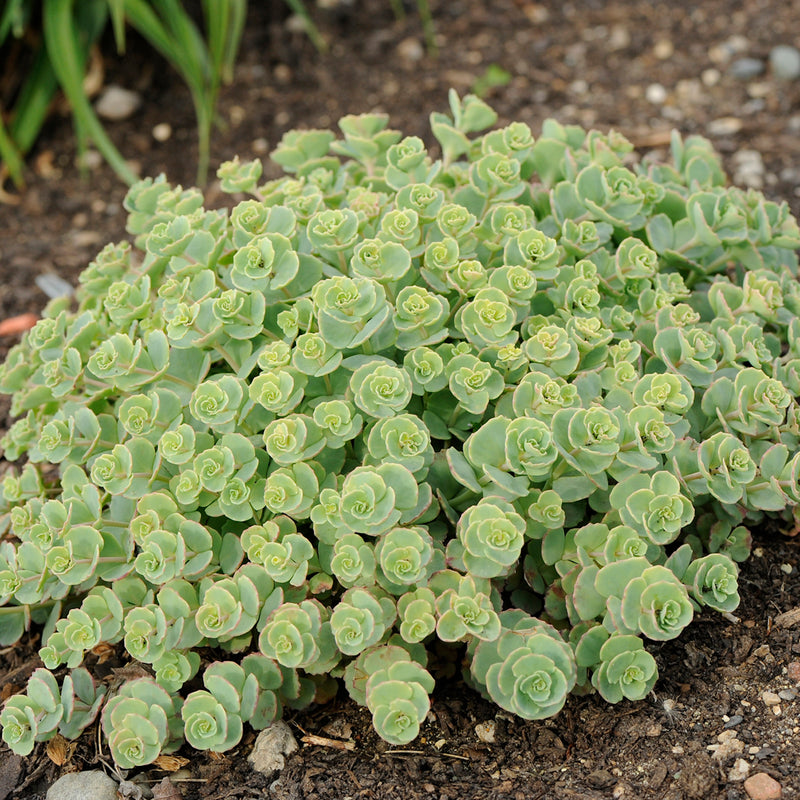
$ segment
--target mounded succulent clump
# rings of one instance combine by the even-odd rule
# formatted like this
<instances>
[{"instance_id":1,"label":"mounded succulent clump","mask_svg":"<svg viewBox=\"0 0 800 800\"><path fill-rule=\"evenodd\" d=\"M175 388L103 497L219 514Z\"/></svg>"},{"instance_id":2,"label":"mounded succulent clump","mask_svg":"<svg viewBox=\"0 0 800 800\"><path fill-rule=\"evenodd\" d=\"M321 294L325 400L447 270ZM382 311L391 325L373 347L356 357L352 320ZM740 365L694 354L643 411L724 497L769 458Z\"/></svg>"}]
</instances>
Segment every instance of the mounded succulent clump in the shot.
<instances>
[{"instance_id":1,"label":"mounded succulent clump","mask_svg":"<svg viewBox=\"0 0 800 800\"><path fill-rule=\"evenodd\" d=\"M290 175L261 184L261 163L232 161L219 170L222 189L242 199L232 210L205 210L201 193L149 179L133 186L126 201L133 244L108 245L81 275L76 308L55 300L0 370L0 383L18 419L3 441L7 459L28 462L2 482L3 533L0 545L0 645L13 644L33 622L44 625L41 668L0 713L4 740L20 754L56 733L74 737L99 714L113 757L122 768L138 767L183 744L222 752L239 742L245 722L262 729L282 712L330 696L341 677L353 698L370 709L378 733L393 744L412 741L426 715L434 680L427 668L427 650L437 639L467 658L466 680L501 707L530 720L556 714L571 691L597 691L610 702L644 697L656 683L656 664L644 643L677 637L702 605L727 613L737 606L737 563L750 553L748 527L770 512L789 515L800 500L800 285L797 280L798 227L785 206L725 185L718 159L705 139L672 137L672 164L637 164L624 137L547 122L537 140L521 122L477 136L497 118L477 97L451 94L451 114L430 117L442 156L434 160L420 140L389 129L384 114L344 117L335 133L315 130L288 132L271 157ZM82 665L110 645L146 667L147 674L111 692Z\"/></svg>"}]
</instances>

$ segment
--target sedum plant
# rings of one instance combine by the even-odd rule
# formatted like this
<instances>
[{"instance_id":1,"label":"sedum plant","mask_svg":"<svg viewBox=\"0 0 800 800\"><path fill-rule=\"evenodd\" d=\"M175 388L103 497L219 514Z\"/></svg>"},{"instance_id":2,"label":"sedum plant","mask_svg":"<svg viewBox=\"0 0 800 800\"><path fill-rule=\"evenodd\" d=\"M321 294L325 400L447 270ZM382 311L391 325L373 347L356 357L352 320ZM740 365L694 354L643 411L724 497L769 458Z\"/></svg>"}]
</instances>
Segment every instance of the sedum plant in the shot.
<instances>
[{"instance_id":1,"label":"sedum plant","mask_svg":"<svg viewBox=\"0 0 800 800\"><path fill-rule=\"evenodd\" d=\"M389 129L385 115L347 116L333 131L290 131L272 154L287 176L262 183L260 162L227 162L219 171L221 187L238 201L231 210L206 210L199 190L171 186L162 178L139 182L126 197L132 242L106 246L80 277L77 308L55 299L0 369L0 390L10 394L16 422L2 440L7 459L27 462L3 478L0 554L0 645L12 645L33 623L43 626L41 656L45 665L0 713L4 741L21 754L57 732L74 737L99 714L114 759L123 769L141 766L182 745L222 752L238 744L245 724L263 729L283 712L329 696L338 677L391 744L411 742L427 716L433 684L426 654L444 643L463 654L467 681L503 709L530 720L557 714L572 691L596 691L609 702L644 698L658 677L648 643L676 638L701 607L728 613L738 605L737 564L749 556L751 526L770 514L790 516L800 499L800 295L796 254L800 233L786 206L725 185L718 159L705 139L673 137L671 163L637 163L625 138L546 122L538 139L521 122L488 131L497 117L479 98L450 94L450 113L430 117L441 155L435 159L420 140ZM104 642L151 673L116 689L95 685L87 670Z\"/></svg>"}]
</instances>

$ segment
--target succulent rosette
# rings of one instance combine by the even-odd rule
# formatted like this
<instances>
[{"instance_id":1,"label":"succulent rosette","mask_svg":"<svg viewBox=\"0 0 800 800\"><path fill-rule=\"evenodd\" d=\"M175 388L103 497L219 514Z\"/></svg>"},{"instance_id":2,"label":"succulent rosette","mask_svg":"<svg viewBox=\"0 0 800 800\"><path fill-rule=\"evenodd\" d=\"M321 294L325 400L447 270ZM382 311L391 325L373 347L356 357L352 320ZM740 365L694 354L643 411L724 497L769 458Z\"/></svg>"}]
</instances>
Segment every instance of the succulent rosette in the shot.
<instances>
[{"instance_id":1,"label":"succulent rosette","mask_svg":"<svg viewBox=\"0 0 800 800\"><path fill-rule=\"evenodd\" d=\"M128 683L116 696L110 699L103 710L102 723L115 762L125 769L129 769L151 763L161 754L171 737L170 718L175 716L173 700L166 691L150 679L142 678Z\"/></svg>"},{"instance_id":2,"label":"succulent rosette","mask_svg":"<svg viewBox=\"0 0 800 800\"><path fill-rule=\"evenodd\" d=\"M623 633L640 633L651 639L660 641L675 638L692 619L693 609L685 586L669 568L659 565L653 565L644 557L634 557L605 565L596 574L594 587L598 594L606 598L608 625Z\"/></svg>"},{"instance_id":3,"label":"succulent rosette","mask_svg":"<svg viewBox=\"0 0 800 800\"><path fill-rule=\"evenodd\" d=\"M437 574L429 584L436 594L437 634L443 641L463 641L473 637L483 640L491 641L500 634L501 623L492 601L491 592L487 581L466 576L462 577L456 572L443 572Z\"/></svg>"},{"instance_id":4,"label":"succulent rosette","mask_svg":"<svg viewBox=\"0 0 800 800\"><path fill-rule=\"evenodd\" d=\"M460 557L469 574L483 578L493 578L507 573L511 567L518 562L523 545L526 523L511 504L499 498L484 498L461 515L457 528L457 541L460 546ZM456 556L456 548L448 547L448 557Z\"/></svg>"},{"instance_id":5,"label":"succulent rosette","mask_svg":"<svg viewBox=\"0 0 800 800\"><path fill-rule=\"evenodd\" d=\"M395 603L380 590L357 587L347 590L333 610L330 621L330 627L339 650L345 655L352 656L379 642L396 617Z\"/></svg>"},{"instance_id":6,"label":"succulent rosette","mask_svg":"<svg viewBox=\"0 0 800 800\"><path fill-rule=\"evenodd\" d=\"M298 604L286 602L269 615L259 637L259 648L262 653L287 668L302 668L313 674L324 672L338 661L328 613L317 601L305 600Z\"/></svg>"},{"instance_id":7,"label":"succulent rosette","mask_svg":"<svg viewBox=\"0 0 800 800\"><path fill-rule=\"evenodd\" d=\"M412 390L411 381L404 369L392 365L367 363L357 369L350 380L350 386L356 406L371 417L378 418L388 417L403 412L411 398Z\"/></svg>"},{"instance_id":8,"label":"succulent rosette","mask_svg":"<svg viewBox=\"0 0 800 800\"><path fill-rule=\"evenodd\" d=\"M525 719L541 719L552 715L562 708L570 691L575 685L577 674L576 664L570 646L562 640L555 630L546 625L532 626L516 621L511 629L504 627L499 637L494 640L480 642L474 652L470 672L472 678L494 702L503 708ZM504 625L512 621L508 617L504 617Z\"/></svg>"},{"instance_id":9,"label":"succulent rosette","mask_svg":"<svg viewBox=\"0 0 800 800\"><path fill-rule=\"evenodd\" d=\"M681 492L680 481L671 473L662 471L650 476L640 474L632 477L615 486L611 493L612 502L618 506L623 523L640 532L653 543L659 545L669 544L677 538L682 528L686 527L694 517L694 510L690 501Z\"/></svg>"},{"instance_id":10,"label":"succulent rosette","mask_svg":"<svg viewBox=\"0 0 800 800\"><path fill-rule=\"evenodd\" d=\"M721 612L730 612L738 606L739 598L737 582L738 568L729 556L719 553L711 553L691 562L682 578L683 582L688 586L691 596L699 603Z\"/></svg>"},{"instance_id":11,"label":"succulent rosette","mask_svg":"<svg viewBox=\"0 0 800 800\"><path fill-rule=\"evenodd\" d=\"M640 700L647 696L655 684L658 674L656 663L652 655L645 650L642 642L638 636L614 634L605 641L598 654L599 663L592 674L592 684L606 701L616 703L624 698L633 701Z\"/></svg>"}]
</instances>

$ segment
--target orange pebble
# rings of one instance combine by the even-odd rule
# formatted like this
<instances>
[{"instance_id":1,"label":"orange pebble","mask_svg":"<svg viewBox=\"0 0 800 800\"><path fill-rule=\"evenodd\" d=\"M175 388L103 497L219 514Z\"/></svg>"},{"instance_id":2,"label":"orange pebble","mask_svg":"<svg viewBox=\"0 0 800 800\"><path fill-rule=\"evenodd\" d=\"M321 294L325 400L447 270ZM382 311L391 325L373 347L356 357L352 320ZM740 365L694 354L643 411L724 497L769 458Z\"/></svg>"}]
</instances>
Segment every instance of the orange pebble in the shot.
<instances>
[{"instance_id":1,"label":"orange pebble","mask_svg":"<svg viewBox=\"0 0 800 800\"><path fill-rule=\"evenodd\" d=\"M20 334L30 329L37 323L39 319L38 315L31 313L25 313L0 321L0 336L7 336Z\"/></svg>"}]
</instances>

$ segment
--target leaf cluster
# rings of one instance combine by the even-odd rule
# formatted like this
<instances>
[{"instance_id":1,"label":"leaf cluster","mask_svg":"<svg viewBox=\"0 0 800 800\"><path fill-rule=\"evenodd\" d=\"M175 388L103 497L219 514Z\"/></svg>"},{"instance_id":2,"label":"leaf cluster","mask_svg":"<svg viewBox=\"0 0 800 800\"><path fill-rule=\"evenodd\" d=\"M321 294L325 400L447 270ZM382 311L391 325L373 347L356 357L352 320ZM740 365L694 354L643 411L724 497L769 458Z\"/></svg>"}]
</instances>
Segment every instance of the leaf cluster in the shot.
<instances>
[{"instance_id":1,"label":"leaf cluster","mask_svg":"<svg viewBox=\"0 0 800 800\"><path fill-rule=\"evenodd\" d=\"M657 679L656 663L644 644L677 637L703 605L727 613L738 605L737 564L749 555L749 527L769 514L788 515L800 500L800 285L797 280L798 227L785 206L725 185L718 159L704 139L673 137L671 163L635 163L625 138L546 122L538 139L520 122L479 135L497 119L481 99L450 94L450 112L430 118L442 157L434 160L421 140L390 129L383 114L344 117L333 131L290 131L272 155L288 175L261 183L261 162L229 162L218 171L223 191L250 196L229 210L206 210L200 192L149 179L133 186L126 200L132 244L108 245L81 275L77 309L55 300L0 370L0 386L18 419L2 441L8 459L28 462L3 480L0 555L0 645L16 642L32 622L43 624L42 671L1 713L5 740L20 753L57 731L73 736L99 709L114 759L130 768L181 744L222 752L239 742L245 723L262 728L282 712L330 696L337 678L371 712L379 734L394 744L412 741L429 708L428 651L441 643L463 651L466 679L503 709L531 720L556 714L572 691L597 691L610 702L645 697ZM101 699L80 664L102 642L117 644L154 674ZM51 672L64 665L71 670L59 690ZM200 660L212 646L218 661Z\"/></svg>"}]
</instances>

